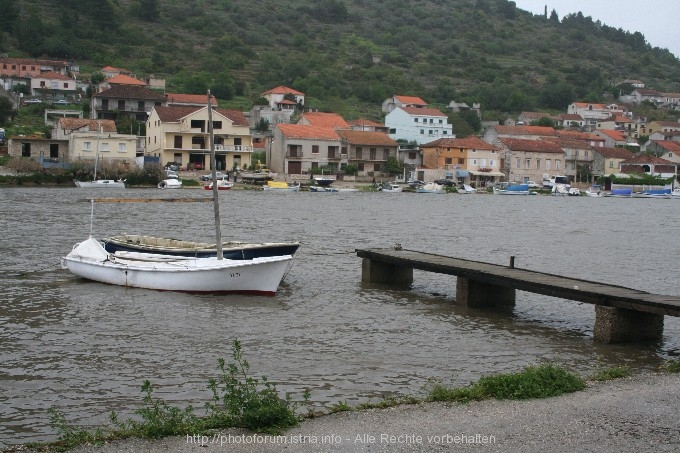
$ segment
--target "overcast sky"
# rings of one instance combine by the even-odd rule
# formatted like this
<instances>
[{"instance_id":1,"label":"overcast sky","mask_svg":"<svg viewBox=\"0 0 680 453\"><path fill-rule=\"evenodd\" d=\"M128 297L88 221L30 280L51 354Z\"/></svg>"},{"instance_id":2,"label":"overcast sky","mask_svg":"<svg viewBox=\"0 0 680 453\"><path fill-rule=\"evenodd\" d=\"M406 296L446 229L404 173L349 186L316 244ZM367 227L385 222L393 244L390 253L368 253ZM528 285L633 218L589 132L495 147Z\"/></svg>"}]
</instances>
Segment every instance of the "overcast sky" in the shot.
<instances>
[{"instance_id":1,"label":"overcast sky","mask_svg":"<svg viewBox=\"0 0 680 453\"><path fill-rule=\"evenodd\" d=\"M677 21L680 14L680 0L534 0L513 0L518 8L536 14L543 14L547 5L549 16L554 8L561 20L566 14L582 12L585 17L589 16L595 21L600 20L600 22L611 27L623 29L632 33L638 31L644 35L648 43L653 47L665 48L672 52L676 57L680 59L680 26Z\"/></svg>"}]
</instances>

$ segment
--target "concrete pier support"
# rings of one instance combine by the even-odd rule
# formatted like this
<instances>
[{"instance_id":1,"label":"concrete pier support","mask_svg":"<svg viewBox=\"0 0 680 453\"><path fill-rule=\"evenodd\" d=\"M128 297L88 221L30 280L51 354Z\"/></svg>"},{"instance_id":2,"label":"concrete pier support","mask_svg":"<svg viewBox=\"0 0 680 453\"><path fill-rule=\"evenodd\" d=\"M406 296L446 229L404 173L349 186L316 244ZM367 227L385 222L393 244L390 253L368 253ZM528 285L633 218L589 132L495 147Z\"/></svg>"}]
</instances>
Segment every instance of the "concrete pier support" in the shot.
<instances>
[{"instance_id":1,"label":"concrete pier support","mask_svg":"<svg viewBox=\"0 0 680 453\"><path fill-rule=\"evenodd\" d=\"M515 289L481 282L461 277L457 277L456 298L456 304L461 306L470 307L503 306L510 307L515 305L516 293Z\"/></svg>"},{"instance_id":2,"label":"concrete pier support","mask_svg":"<svg viewBox=\"0 0 680 453\"><path fill-rule=\"evenodd\" d=\"M385 263L373 261L364 257L362 261L362 283L368 283L387 284L403 288L410 288L413 282L413 268L393 265Z\"/></svg>"},{"instance_id":3,"label":"concrete pier support","mask_svg":"<svg viewBox=\"0 0 680 453\"><path fill-rule=\"evenodd\" d=\"M660 340L663 334L664 315L598 305L595 308L596 316L594 330L594 340L605 343L617 343L641 341Z\"/></svg>"}]
</instances>

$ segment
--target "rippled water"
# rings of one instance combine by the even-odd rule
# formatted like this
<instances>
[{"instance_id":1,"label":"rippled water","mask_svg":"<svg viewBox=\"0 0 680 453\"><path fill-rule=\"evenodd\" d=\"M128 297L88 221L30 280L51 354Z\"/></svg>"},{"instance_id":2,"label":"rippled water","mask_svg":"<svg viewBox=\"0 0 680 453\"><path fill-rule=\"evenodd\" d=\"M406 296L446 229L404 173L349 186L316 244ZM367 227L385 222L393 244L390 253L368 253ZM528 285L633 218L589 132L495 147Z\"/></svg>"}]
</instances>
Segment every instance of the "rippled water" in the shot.
<instances>
[{"instance_id":1,"label":"rippled water","mask_svg":"<svg viewBox=\"0 0 680 453\"><path fill-rule=\"evenodd\" d=\"M667 316L663 342L652 345L605 345L593 343L594 308L585 304L521 292L512 311L472 310L455 307L455 278L415 270L413 290L403 291L361 285L361 262L354 249L401 245L405 248L502 264L514 256L518 267L613 283L653 292L680 295L677 272L680 267L680 201L676 200L359 193L272 193L233 190L221 195L222 238L250 241L301 241L302 245L277 297L193 295L117 287L81 280L59 268L59 258L90 233L90 206L87 196L144 198L209 196L201 191L128 190L116 193L75 189L4 189L0 192L0 445L55 439L46 409L56 405L74 424L104 424L111 409L128 415L142 403L141 384L147 378L160 387L156 393L173 404L201 407L208 398L207 381L217 375L217 358L230 358L232 340L240 339L254 376L265 375L300 401L306 388L318 408L344 400L351 405L389 395L419 394L430 378L462 386L486 374L517 370L526 365L551 359L584 374L603 367L625 363L636 368L654 368L667 358L680 356L680 321ZM208 241L214 234L212 203L95 203L94 236L135 233Z\"/></svg>"}]
</instances>

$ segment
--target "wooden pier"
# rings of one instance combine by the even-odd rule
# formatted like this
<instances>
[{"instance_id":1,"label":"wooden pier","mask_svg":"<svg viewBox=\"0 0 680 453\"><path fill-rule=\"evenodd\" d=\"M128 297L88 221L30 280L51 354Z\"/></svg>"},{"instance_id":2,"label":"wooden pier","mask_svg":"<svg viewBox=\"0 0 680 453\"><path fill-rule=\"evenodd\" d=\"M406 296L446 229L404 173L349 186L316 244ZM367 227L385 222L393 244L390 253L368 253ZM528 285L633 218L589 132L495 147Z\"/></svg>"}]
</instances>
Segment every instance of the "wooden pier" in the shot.
<instances>
[{"instance_id":1,"label":"wooden pier","mask_svg":"<svg viewBox=\"0 0 680 453\"><path fill-rule=\"evenodd\" d=\"M397 247L389 249L356 249L357 256L362 258L362 281L366 283L380 283L409 288L413 281L413 269L457 276L456 303L468 307L481 307L498 305L511 306L515 305L515 292L518 290L588 303L595 305L596 317L594 332L595 340L607 343L658 340L662 338L664 315L680 317L680 297L676 296L654 294L630 288L516 268L512 256L508 266L499 265L403 249Z\"/></svg>"}]
</instances>

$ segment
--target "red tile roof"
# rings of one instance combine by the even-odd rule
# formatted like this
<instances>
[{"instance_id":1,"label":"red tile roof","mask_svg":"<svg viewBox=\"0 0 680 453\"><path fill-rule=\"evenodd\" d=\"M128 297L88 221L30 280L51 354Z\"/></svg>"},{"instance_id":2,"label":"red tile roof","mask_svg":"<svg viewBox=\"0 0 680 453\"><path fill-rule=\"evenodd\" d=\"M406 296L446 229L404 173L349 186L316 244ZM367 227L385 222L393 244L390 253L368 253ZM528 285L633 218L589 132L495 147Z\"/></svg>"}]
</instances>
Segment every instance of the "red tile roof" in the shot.
<instances>
[{"instance_id":1,"label":"red tile roof","mask_svg":"<svg viewBox=\"0 0 680 453\"><path fill-rule=\"evenodd\" d=\"M365 119L358 119L354 120L348 121L349 125L354 126L361 126L380 127L384 127L384 123L379 123L371 120Z\"/></svg>"},{"instance_id":2,"label":"red tile roof","mask_svg":"<svg viewBox=\"0 0 680 453\"><path fill-rule=\"evenodd\" d=\"M114 133L118 132L114 120L108 120L86 119L62 117L58 119L58 125L65 131L70 132L76 130L97 132L101 126L101 132Z\"/></svg>"},{"instance_id":3,"label":"red tile roof","mask_svg":"<svg viewBox=\"0 0 680 453\"><path fill-rule=\"evenodd\" d=\"M146 100L164 102L165 98L163 94L149 89L144 86L124 85L116 85L100 93L93 94L93 97L121 99L129 99Z\"/></svg>"},{"instance_id":4,"label":"red tile roof","mask_svg":"<svg viewBox=\"0 0 680 453\"><path fill-rule=\"evenodd\" d=\"M105 81L110 85L127 85L144 86L148 85L144 82L124 74L120 74Z\"/></svg>"},{"instance_id":5,"label":"red tile roof","mask_svg":"<svg viewBox=\"0 0 680 453\"><path fill-rule=\"evenodd\" d=\"M283 136L287 139L321 140L335 140L339 141L340 137L334 128L307 125L280 123L276 127L282 132Z\"/></svg>"},{"instance_id":6,"label":"red tile roof","mask_svg":"<svg viewBox=\"0 0 680 453\"><path fill-rule=\"evenodd\" d=\"M336 131L339 136L347 140L350 144L357 145L364 145L368 146L372 145L377 146L398 146L398 143L386 134L381 132L367 131L359 131L346 129L348 130L338 130Z\"/></svg>"},{"instance_id":7,"label":"red tile roof","mask_svg":"<svg viewBox=\"0 0 680 453\"><path fill-rule=\"evenodd\" d=\"M349 124L340 115L336 113L314 112L304 112L300 118L300 122L304 119L311 125L323 127L345 128L349 128Z\"/></svg>"},{"instance_id":8,"label":"red tile roof","mask_svg":"<svg viewBox=\"0 0 680 453\"><path fill-rule=\"evenodd\" d=\"M592 150L605 158L623 159L627 159L633 156L633 153L629 150L625 148L600 147L599 147L596 147Z\"/></svg>"},{"instance_id":9,"label":"red tile roof","mask_svg":"<svg viewBox=\"0 0 680 453\"><path fill-rule=\"evenodd\" d=\"M395 95L394 98L403 104L418 105L422 105L424 106L428 104L425 101L420 98L415 96L411 96Z\"/></svg>"},{"instance_id":10,"label":"red tile roof","mask_svg":"<svg viewBox=\"0 0 680 453\"><path fill-rule=\"evenodd\" d=\"M263 96L270 94L288 94L299 95L303 96L305 94L294 89L284 86L279 86L277 87L269 90L262 93L260 94Z\"/></svg>"},{"instance_id":11,"label":"red tile roof","mask_svg":"<svg viewBox=\"0 0 680 453\"><path fill-rule=\"evenodd\" d=\"M598 129L599 133L608 137L616 141L624 141L624 142L628 141L628 139L624 133L616 130Z\"/></svg>"},{"instance_id":12,"label":"red tile roof","mask_svg":"<svg viewBox=\"0 0 680 453\"><path fill-rule=\"evenodd\" d=\"M651 164L660 165L675 164L667 160L659 157L643 154L639 155L635 155L629 158L622 162L622 164Z\"/></svg>"},{"instance_id":13,"label":"red tile roof","mask_svg":"<svg viewBox=\"0 0 680 453\"><path fill-rule=\"evenodd\" d=\"M166 93L165 96L168 103L170 105L174 103L193 104L201 104L205 105L207 100L207 95L184 94L174 93ZM214 95L211 94L211 105L217 105L218 102Z\"/></svg>"},{"instance_id":14,"label":"red tile roof","mask_svg":"<svg viewBox=\"0 0 680 453\"><path fill-rule=\"evenodd\" d=\"M459 148L466 149L489 150L499 150L499 148L481 139L482 138L471 136L473 137L459 138L443 138L421 145L422 148L435 148L433 147L442 148Z\"/></svg>"},{"instance_id":15,"label":"red tile roof","mask_svg":"<svg viewBox=\"0 0 680 453\"><path fill-rule=\"evenodd\" d=\"M33 78L41 79L40 78L46 79L57 80L69 80L69 81L73 80L73 79L67 76L57 72L53 72L49 71L51 72L42 72L38 75Z\"/></svg>"},{"instance_id":16,"label":"red tile roof","mask_svg":"<svg viewBox=\"0 0 680 453\"><path fill-rule=\"evenodd\" d=\"M563 149L558 144L553 141L545 140L533 140L510 138L501 138L500 140L509 150L513 151L536 152L547 153L564 154Z\"/></svg>"},{"instance_id":17,"label":"red tile roof","mask_svg":"<svg viewBox=\"0 0 680 453\"><path fill-rule=\"evenodd\" d=\"M181 119L201 110L205 110L207 107L187 106L156 106L155 110L161 121L170 123L175 122L179 122ZM243 126L248 126L249 124L243 113L239 110L217 109L213 109L214 112L230 120L234 125Z\"/></svg>"},{"instance_id":18,"label":"red tile roof","mask_svg":"<svg viewBox=\"0 0 680 453\"><path fill-rule=\"evenodd\" d=\"M667 151L671 152L675 154L680 155L680 143L674 141L662 140L653 140L652 142L656 144L659 147Z\"/></svg>"},{"instance_id":19,"label":"red tile roof","mask_svg":"<svg viewBox=\"0 0 680 453\"><path fill-rule=\"evenodd\" d=\"M554 137L558 136L557 132L554 128L550 127L542 126L493 126L499 135L513 135L517 136L522 135L545 137L553 136Z\"/></svg>"},{"instance_id":20,"label":"red tile roof","mask_svg":"<svg viewBox=\"0 0 680 453\"><path fill-rule=\"evenodd\" d=\"M411 115L424 116L447 117L447 116L439 110L434 108L420 107L397 107L403 110L407 113Z\"/></svg>"}]
</instances>

